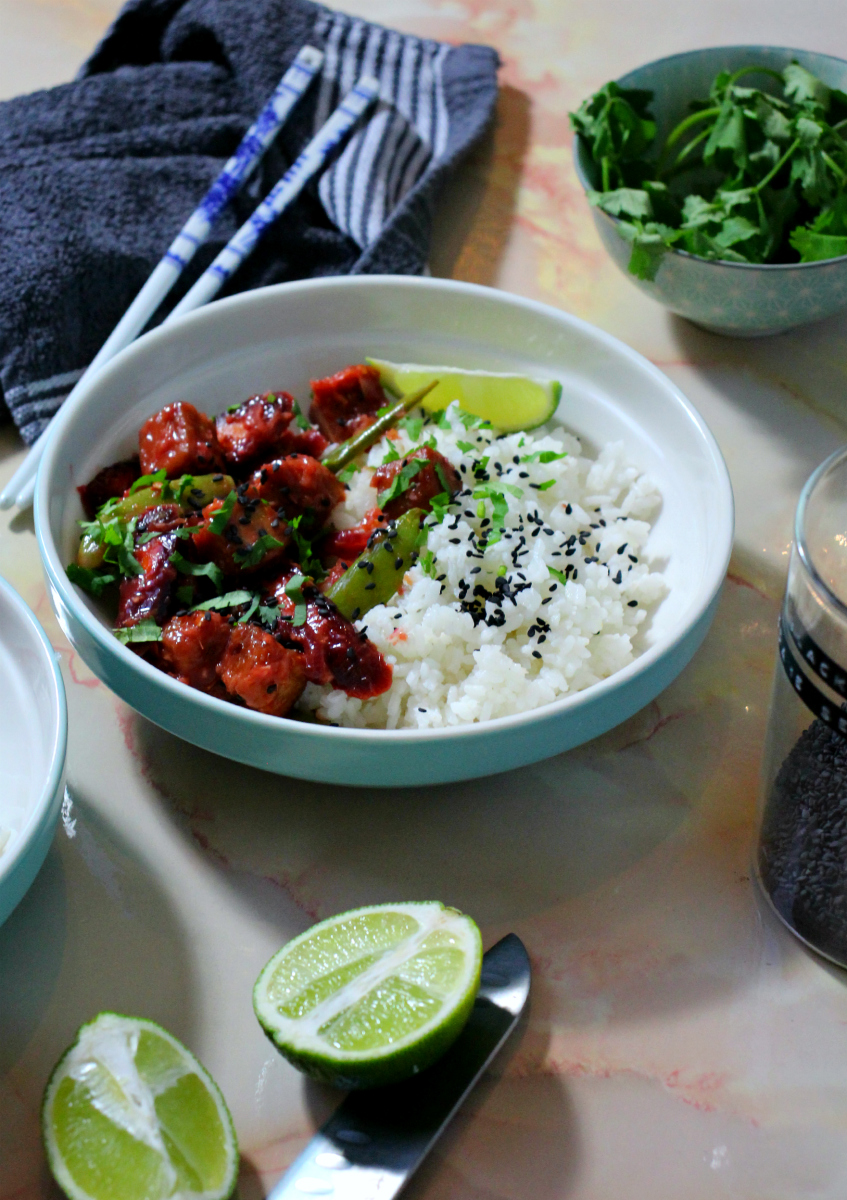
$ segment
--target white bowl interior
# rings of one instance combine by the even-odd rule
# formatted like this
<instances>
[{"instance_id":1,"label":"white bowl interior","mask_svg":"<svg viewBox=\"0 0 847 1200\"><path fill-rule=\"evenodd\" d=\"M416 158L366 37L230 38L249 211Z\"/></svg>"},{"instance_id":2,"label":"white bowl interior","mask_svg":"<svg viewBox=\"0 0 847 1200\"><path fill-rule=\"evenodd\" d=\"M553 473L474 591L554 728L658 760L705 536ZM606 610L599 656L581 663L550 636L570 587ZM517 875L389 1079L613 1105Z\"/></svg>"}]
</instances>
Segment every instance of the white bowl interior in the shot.
<instances>
[{"instance_id":1,"label":"white bowl interior","mask_svg":"<svg viewBox=\"0 0 847 1200\"><path fill-rule=\"evenodd\" d=\"M0 888L26 850L28 844L51 802L62 764L64 740L64 713L53 655L23 603L7 585L0 580L0 776L0 842L6 841L0 857Z\"/></svg>"}]
</instances>

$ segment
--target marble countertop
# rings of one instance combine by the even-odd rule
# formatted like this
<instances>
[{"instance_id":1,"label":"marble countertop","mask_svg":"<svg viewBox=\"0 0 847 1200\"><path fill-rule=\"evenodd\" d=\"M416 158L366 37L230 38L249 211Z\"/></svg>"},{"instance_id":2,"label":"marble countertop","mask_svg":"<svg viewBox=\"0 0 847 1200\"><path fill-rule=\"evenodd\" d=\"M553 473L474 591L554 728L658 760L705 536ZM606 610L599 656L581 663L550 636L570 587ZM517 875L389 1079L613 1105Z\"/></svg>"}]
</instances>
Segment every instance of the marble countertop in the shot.
<instances>
[{"instance_id":1,"label":"marble countertop","mask_svg":"<svg viewBox=\"0 0 847 1200\"><path fill-rule=\"evenodd\" d=\"M766 911L749 877L758 774L793 511L805 477L847 436L847 317L761 341L732 341L698 331L639 294L604 255L573 170L566 111L607 79L659 55L710 44L764 41L847 55L847 27L834 0L725 2L529 0L349 0L348 10L428 36L493 43L504 61L497 125L444 195L436 223L432 273L499 286L568 309L617 335L663 368L704 414L726 455L737 501L736 547L714 627L693 662L672 687L625 725L576 751L511 774L448 787L373 794L276 778L218 760L144 722L95 679L64 641L47 604L30 515L0 514L0 570L31 604L60 653L70 709L68 797L53 848L32 890L0 932L0 1200L54 1196L39 1144L38 1105L49 1070L81 1022L104 1008L152 1017L187 1042L218 1079L232 1109L243 1151L240 1200L264 1196L338 1098L306 1082L269 1047L251 1013L251 983L272 951L315 919L358 904L408 897L438 897L475 915L488 945L510 929L522 936L533 959L534 984L530 1016L407 1191L410 1200L842 1200L847 1192L847 996L844 975L810 956ZM117 9L113 0L0 0L0 95L10 95L70 78ZM11 474L23 453L13 432L0 430L0 482Z\"/></svg>"}]
</instances>

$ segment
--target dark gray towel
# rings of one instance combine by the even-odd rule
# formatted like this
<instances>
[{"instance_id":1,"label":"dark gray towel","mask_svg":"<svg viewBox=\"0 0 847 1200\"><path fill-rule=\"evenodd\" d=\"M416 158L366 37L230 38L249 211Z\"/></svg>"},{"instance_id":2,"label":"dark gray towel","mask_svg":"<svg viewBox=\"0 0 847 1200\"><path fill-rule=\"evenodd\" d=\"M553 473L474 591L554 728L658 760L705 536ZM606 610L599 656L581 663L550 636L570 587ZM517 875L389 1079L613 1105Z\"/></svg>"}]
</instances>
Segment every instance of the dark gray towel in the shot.
<instances>
[{"instance_id":1,"label":"dark gray towel","mask_svg":"<svg viewBox=\"0 0 847 1200\"><path fill-rule=\"evenodd\" d=\"M496 96L497 53L482 45L454 47L389 31L303 0L130 0L74 83L0 103L0 379L6 403L26 442L34 440L106 338L275 87L296 51L307 42L326 50L323 74L298 105L262 165L229 208L153 323L170 310L275 182L365 67L381 79L380 101L319 181L312 184L264 237L251 258L232 278L228 293L301 277L359 272L420 273L427 259L432 203L442 180L491 119Z\"/></svg>"}]
</instances>

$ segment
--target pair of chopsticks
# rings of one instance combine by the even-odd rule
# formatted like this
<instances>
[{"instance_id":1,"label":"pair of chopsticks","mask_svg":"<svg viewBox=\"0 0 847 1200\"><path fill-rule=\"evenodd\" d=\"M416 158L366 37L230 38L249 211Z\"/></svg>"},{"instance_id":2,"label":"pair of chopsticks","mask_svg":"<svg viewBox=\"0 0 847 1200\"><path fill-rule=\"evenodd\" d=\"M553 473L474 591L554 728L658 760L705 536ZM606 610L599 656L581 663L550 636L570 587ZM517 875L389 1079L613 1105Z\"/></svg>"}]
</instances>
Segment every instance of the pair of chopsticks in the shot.
<instances>
[{"instance_id":1,"label":"pair of chopsticks","mask_svg":"<svg viewBox=\"0 0 847 1200\"><path fill-rule=\"evenodd\" d=\"M92 375L137 337L199 248L207 239L214 221L263 156L323 63L324 53L308 45L299 52L261 113L204 197L94 359L64 401L69 402ZM267 196L166 319L165 324L211 300L255 246L265 229L290 205L379 94L379 82L373 76L363 75ZM51 429L49 425L35 442L25 460L0 493L0 509L25 508L32 504L38 467Z\"/></svg>"}]
</instances>

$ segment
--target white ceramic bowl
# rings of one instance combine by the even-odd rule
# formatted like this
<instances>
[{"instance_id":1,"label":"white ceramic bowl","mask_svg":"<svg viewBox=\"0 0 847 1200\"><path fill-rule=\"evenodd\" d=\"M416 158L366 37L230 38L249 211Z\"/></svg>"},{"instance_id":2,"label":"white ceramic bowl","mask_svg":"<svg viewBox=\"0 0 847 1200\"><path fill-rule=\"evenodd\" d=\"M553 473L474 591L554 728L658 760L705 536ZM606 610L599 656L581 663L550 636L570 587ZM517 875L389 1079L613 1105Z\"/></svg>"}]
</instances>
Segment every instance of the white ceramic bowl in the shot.
<instances>
[{"instance_id":1,"label":"white ceramic bowl","mask_svg":"<svg viewBox=\"0 0 847 1200\"><path fill-rule=\"evenodd\" d=\"M52 841L63 795L67 729L65 693L55 654L39 622L11 586L0 577L0 788L0 841L6 842L0 857L0 925L5 921L35 879Z\"/></svg>"},{"instance_id":2,"label":"white ceramic bowl","mask_svg":"<svg viewBox=\"0 0 847 1200\"><path fill-rule=\"evenodd\" d=\"M406 277L357 277L300 282L249 292L212 305L145 336L114 359L57 417L36 485L35 521L53 606L67 636L94 672L127 702L155 723L209 750L271 771L314 780L380 786L442 782L494 773L547 757L586 741L629 717L666 687L690 659L708 629L729 558L733 535L733 499L725 465L709 429L678 389L650 363L614 338L560 311L490 289L442 280ZM75 554L81 509L74 489L104 465L133 451L142 420L168 402L184 399L213 414L253 393L282 387L306 398L309 378L322 376L369 354L399 361L443 363L557 376L565 388L557 417L592 447L623 437L634 460L657 480L663 495L663 507L649 547L666 560L670 593L654 617L647 650L627 668L586 690L538 710L480 724L440 730L373 731L331 728L254 713L192 690L139 659L112 636L96 605L66 579L65 566Z\"/></svg>"}]
</instances>

